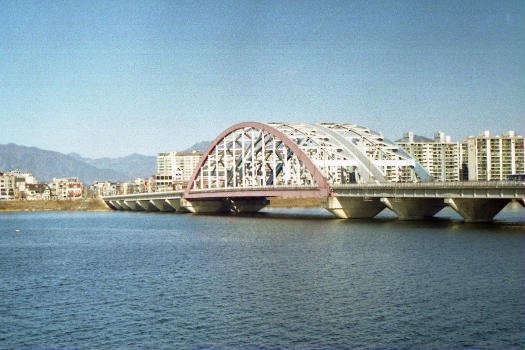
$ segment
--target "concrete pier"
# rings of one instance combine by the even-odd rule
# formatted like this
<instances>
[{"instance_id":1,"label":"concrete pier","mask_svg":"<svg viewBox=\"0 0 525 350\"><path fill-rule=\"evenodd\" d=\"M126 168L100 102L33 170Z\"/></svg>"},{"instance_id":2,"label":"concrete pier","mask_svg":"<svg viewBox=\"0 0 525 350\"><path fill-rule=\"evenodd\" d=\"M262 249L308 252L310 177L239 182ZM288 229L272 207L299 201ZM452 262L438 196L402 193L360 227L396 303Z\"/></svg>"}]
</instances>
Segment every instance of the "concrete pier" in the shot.
<instances>
[{"instance_id":1,"label":"concrete pier","mask_svg":"<svg viewBox=\"0 0 525 350\"><path fill-rule=\"evenodd\" d=\"M175 210L172 206L167 203L167 200L163 199L153 199L155 200L150 200L151 204L155 206L159 211L164 212L168 212L175 211Z\"/></svg>"},{"instance_id":2,"label":"concrete pier","mask_svg":"<svg viewBox=\"0 0 525 350\"><path fill-rule=\"evenodd\" d=\"M420 220L434 216L438 212L446 205L443 199L439 198L381 198L381 202L385 204L388 208L397 214L400 220Z\"/></svg>"},{"instance_id":3,"label":"concrete pier","mask_svg":"<svg viewBox=\"0 0 525 350\"><path fill-rule=\"evenodd\" d=\"M385 208L385 204L381 202L378 198L367 198L345 197L329 197L323 205L324 208L339 218L346 219L372 218L375 216Z\"/></svg>"},{"instance_id":4,"label":"concrete pier","mask_svg":"<svg viewBox=\"0 0 525 350\"><path fill-rule=\"evenodd\" d=\"M498 199L476 198L452 198L450 199L445 199L446 203L462 216L466 222L488 222L492 221L493 217L499 213L510 201L509 199Z\"/></svg>"},{"instance_id":5,"label":"concrete pier","mask_svg":"<svg viewBox=\"0 0 525 350\"><path fill-rule=\"evenodd\" d=\"M137 200L136 203L146 211L159 211L157 207L152 204L150 200Z\"/></svg>"}]
</instances>

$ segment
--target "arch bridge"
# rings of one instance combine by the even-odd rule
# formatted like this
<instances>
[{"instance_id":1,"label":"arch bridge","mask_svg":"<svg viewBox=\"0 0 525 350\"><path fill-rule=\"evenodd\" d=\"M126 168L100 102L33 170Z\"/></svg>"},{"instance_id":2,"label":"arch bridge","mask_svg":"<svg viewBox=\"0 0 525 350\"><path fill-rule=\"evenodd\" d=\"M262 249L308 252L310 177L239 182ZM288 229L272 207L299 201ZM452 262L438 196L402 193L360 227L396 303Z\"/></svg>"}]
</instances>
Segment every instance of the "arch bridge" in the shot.
<instances>
[{"instance_id":1,"label":"arch bridge","mask_svg":"<svg viewBox=\"0 0 525 350\"><path fill-rule=\"evenodd\" d=\"M432 178L416 159L396 144L370 129L353 124L337 123L277 123L244 122L232 126L220 133L203 155L184 192L172 192L171 198L155 198L164 195L152 193L141 195L152 199L129 199L127 206L123 197L120 203L105 199L106 203L115 209L150 210L164 210L169 207L179 211L187 210L198 213L226 211L247 212L257 211L267 205L269 197L325 197L323 206L337 216L343 218L373 217L387 206L403 219L416 219L431 216L445 206L450 205L470 221L481 221L471 215L465 214L468 210L463 207L489 206L497 202L468 201L465 205L446 201L444 196L437 194L433 196L404 196L402 201L394 192L395 186L408 185L428 186L432 184ZM357 189L378 188L392 188L379 195L356 194ZM498 204L496 213L511 199L504 197ZM177 200L181 201L175 207L173 203ZM466 199L462 193L458 198Z\"/></svg>"}]
</instances>

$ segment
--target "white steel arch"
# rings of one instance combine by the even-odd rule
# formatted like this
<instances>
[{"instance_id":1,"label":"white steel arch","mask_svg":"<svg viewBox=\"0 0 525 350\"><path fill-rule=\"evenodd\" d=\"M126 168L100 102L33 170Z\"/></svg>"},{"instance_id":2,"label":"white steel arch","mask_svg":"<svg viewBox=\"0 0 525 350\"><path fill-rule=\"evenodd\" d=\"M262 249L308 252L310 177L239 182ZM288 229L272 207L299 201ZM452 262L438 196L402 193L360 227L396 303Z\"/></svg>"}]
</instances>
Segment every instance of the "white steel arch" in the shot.
<instances>
[{"instance_id":1,"label":"white steel arch","mask_svg":"<svg viewBox=\"0 0 525 350\"><path fill-rule=\"evenodd\" d=\"M210 146L201 160L186 190L186 195L193 189L232 189L270 186L275 187L316 187L327 193L329 185L355 183L406 182L432 181L430 175L416 160L397 145L387 140L381 135L366 128L351 124L335 123L268 123L246 122L232 126L219 135Z\"/></svg>"}]
</instances>

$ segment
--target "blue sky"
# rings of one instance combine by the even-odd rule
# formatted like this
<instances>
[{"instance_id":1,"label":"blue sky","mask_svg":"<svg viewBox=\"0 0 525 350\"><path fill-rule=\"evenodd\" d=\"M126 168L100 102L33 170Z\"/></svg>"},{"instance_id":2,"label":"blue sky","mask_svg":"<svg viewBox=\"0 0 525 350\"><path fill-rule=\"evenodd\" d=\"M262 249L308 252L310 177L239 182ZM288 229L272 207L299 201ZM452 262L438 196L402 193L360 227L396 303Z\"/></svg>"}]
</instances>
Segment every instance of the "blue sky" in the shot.
<instances>
[{"instance_id":1,"label":"blue sky","mask_svg":"<svg viewBox=\"0 0 525 350\"><path fill-rule=\"evenodd\" d=\"M367 126L397 140L405 130L428 136L441 129L458 141L488 128L495 135L509 129L525 134L525 19L523 1L156 1L3 1L0 13L0 145L10 142L68 153L75 152L87 157L121 156L136 152L151 155L160 152L183 149L201 140L211 140L225 128L241 121L275 121L344 122Z\"/></svg>"}]
</instances>

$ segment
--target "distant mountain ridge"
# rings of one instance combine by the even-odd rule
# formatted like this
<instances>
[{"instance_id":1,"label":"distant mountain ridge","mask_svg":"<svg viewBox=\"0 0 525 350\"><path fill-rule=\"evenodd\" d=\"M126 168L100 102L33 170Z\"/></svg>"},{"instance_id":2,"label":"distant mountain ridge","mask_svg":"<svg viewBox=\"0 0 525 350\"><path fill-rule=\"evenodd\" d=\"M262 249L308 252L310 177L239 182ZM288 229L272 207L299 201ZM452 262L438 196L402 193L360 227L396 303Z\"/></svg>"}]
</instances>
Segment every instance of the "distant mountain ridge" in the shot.
<instances>
[{"instance_id":1,"label":"distant mountain ridge","mask_svg":"<svg viewBox=\"0 0 525 350\"><path fill-rule=\"evenodd\" d=\"M100 180L106 180L117 181L123 178L124 175L112 169L99 168L67 155L54 151L44 150L34 147L30 147L22 146L12 143L5 145L0 145L0 170L5 171L17 169L24 171L31 172L39 181L44 182L50 181L55 177L71 177L78 176L80 181L90 183Z\"/></svg>"},{"instance_id":2,"label":"distant mountain ridge","mask_svg":"<svg viewBox=\"0 0 525 350\"><path fill-rule=\"evenodd\" d=\"M29 147L11 143L4 145L0 145L0 171L6 171L18 169L32 173L40 182L49 182L55 177L78 177L80 181L89 184L98 181L128 181L138 177L148 178L156 173L156 156L148 156L135 153L124 157L108 158L110 157L96 158L84 157L77 153L64 154L59 152L40 149L36 147ZM203 141L197 143L182 152L190 152L194 150L204 152L211 142Z\"/></svg>"},{"instance_id":3,"label":"distant mountain ridge","mask_svg":"<svg viewBox=\"0 0 525 350\"><path fill-rule=\"evenodd\" d=\"M156 173L156 156L148 156L137 154L136 153L123 157L111 158L107 157L99 158L91 158L83 157L77 153L71 153L67 155L100 169L111 169L121 174L123 179L120 181L128 180L140 177L143 178L148 178Z\"/></svg>"}]
</instances>

